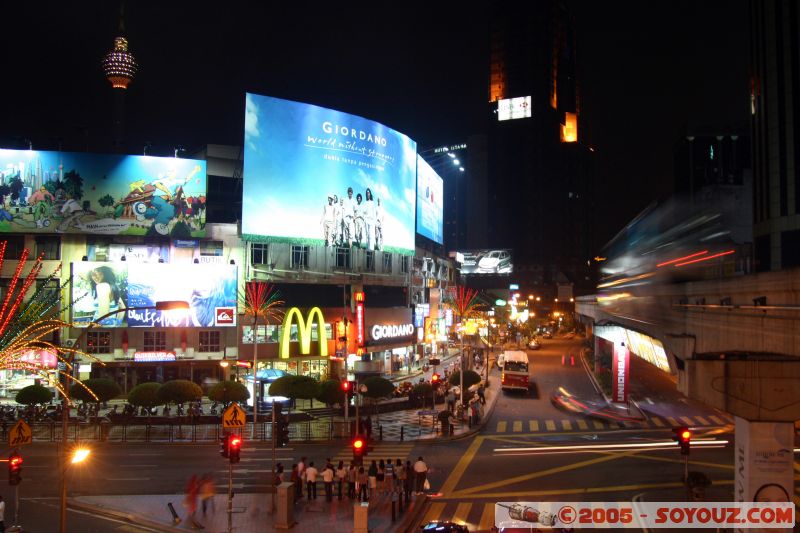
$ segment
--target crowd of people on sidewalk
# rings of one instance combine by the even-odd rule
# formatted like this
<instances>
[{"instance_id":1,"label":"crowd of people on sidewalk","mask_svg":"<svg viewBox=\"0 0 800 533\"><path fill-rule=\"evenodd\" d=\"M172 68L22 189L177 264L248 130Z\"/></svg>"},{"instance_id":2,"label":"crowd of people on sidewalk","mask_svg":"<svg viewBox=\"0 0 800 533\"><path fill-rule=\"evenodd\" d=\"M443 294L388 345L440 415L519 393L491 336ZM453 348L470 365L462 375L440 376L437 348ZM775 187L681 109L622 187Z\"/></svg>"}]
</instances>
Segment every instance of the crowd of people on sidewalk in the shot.
<instances>
[{"instance_id":1,"label":"crowd of people on sidewalk","mask_svg":"<svg viewBox=\"0 0 800 533\"><path fill-rule=\"evenodd\" d=\"M326 502L332 502L335 498L340 501L346 496L349 500L357 500L367 502L379 496L394 493L402 493L406 499L410 498L411 493L422 494L431 487L427 479L428 467L421 456L412 464L411 460L393 459L372 460L368 467L351 461L348 466L341 460L335 467L329 457L321 469L316 466L314 461L308 461L307 457L302 457L299 463L293 464L288 480L280 463L276 469L275 485L288 481L294 483L295 503L302 501L305 493L306 501L317 500L318 484L322 482Z\"/></svg>"}]
</instances>

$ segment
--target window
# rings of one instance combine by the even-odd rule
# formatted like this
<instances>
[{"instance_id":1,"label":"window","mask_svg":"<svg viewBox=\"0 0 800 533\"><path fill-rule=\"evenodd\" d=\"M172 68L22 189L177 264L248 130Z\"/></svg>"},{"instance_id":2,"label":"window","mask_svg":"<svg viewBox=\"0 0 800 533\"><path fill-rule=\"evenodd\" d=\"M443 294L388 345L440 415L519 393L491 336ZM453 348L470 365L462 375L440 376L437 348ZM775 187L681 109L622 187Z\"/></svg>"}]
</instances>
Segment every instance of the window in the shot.
<instances>
[{"instance_id":1,"label":"window","mask_svg":"<svg viewBox=\"0 0 800 533\"><path fill-rule=\"evenodd\" d=\"M401 256L401 272L404 273L408 273L409 269L409 257L407 256Z\"/></svg>"},{"instance_id":2,"label":"window","mask_svg":"<svg viewBox=\"0 0 800 533\"><path fill-rule=\"evenodd\" d=\"M375 256L374 258L375 252L373 251L366 251L366 257L365 261L366 265L366 271L370 271L371 272L375 270Z\"/></svg>"},{"instance_id":3,"label":"window","mask_svg":"<svg viewBox=\"0 0 800 533\"><path fill-rule=\"evenodd\" d=\"M350 248L344 247L337 247L336 252L336 267L341 268L350 269Z\"/></svg>"},{"instance_id":4,"label":"window","mask_svg":"<svg viewBox=\"0 0 800 533\"><path fill-rule=\"evenodd\" d=\"M268 260L268 244L264 243L251 243L251 263L254 265L262 265L267 264Z\"/></svg>"},{"instance_id":5,"label":"window","mask_svg":"<svg viewBox=\"0 0 800 533\"><path fill-rule=\"evenodd\" d=\"M40 254L44 253L43 260L60 260L60 236L38 236L35 238L36 246L36 254L37 258Z\"/></svg>"},{"instance_id":6,"label":"window","mask_svg":"<svg viewBox=\"0 0 800 533\"><path fill-rule=\"evenodd\" d=\"M223 256L223 241L202 241L199 245L199 255L202 256L215 257L219 257Z\"/></svg>"},{"instance_id":7,"label":"window","mask_svg":"<svg viewBox=\"0 0 800 533\"><path fill-rule=\"evenodd\" d=\"M21 254L25 247L25 241L24 236L16 236L10 235L2 237L2 240L6 241L6 248L4 258L7 260L16 260L20 258Z\"/></svg>"},{"instance_id":8,"label":"window","mask_svg":"<svg viewBox=\"0 0 800 533\"><path fill-rule=\"evenodd\" d=\"M384 252L383 255L383 272L386 273L391 273L392 269L392 255L389 253Z\"/></svg>"},{"instance_id":9,"label":"window","mask_svg":"<svg viewBox=\"0 0 800 533\"><path fill-rule=\"evenodd\" d=\"M199 331L199 352L221 352L220 341L220 331L210 330L208 331Z\"/></svg>"},{"instance_id":10,"label":"window","mask_svg":"<svg viewBox=\"0 0 800 533\"><path fill-rule=\"evenodd\" d=\"M292 245L291 250L291 268L308 268L309 246L303 245Z\"/></svg>"},{"instance_id":11,"label":"window","mask_svg":"<svg viewBox=\"0 0 800 533\"><path fill-rule=\"evenodd\" d=\"M144 331L143 351L166 351L166 332L162 330L163 331Z\"/></svg>"},{"instance_id":12,"label":"window","mask_svg":"<svg viewBox=\"0 0 800 533\"><path fill-rule=\"evenodd\" d=\"M275 325L262 325L258 324L258 344L269 343L278 343L279 326ZM253 344L253 326L242 326L242 344Z\"/></svg>"},{"instance_id":13,"label":"window","mask_svg":"<svg viewBox=\"0 0 800 533\"><path fill-rule=\"evenodd\" d=\"M105 331L88 331L86 335L86 345L85 349L88 354L107 354L111 353L111 332Z\"/></svg>"}]
</instances>

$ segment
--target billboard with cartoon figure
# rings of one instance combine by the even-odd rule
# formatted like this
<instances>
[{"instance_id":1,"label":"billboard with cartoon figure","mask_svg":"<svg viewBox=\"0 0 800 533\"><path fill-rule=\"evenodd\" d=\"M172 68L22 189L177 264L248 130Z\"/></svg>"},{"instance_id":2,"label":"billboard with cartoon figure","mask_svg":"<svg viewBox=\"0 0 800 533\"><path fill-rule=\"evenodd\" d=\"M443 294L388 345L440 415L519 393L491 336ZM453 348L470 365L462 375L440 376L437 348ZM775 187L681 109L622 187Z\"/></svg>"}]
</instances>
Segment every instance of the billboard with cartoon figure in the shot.
<instances>
[{"instance_id":1,"label":"billboard with cartoon figure","mask_svg":"<svg viewBox=\"0 0 800 533\"><path fill-rule=\"evenodd\" d=\"M242 233L245 239L334 247L352 247L413 255L415 242L415 199L416 143L406 136L379 123L349 114L317 106L247 93L246 99Z\"/></svg>"},{"instance_id":2,"label":"billboard with cartoon figure","mask_svg":"<svg viewBox=\"0 0 800 533\"><path fill-rule=\"evenodd\" d=\"M72 263L73 283L72 287L73 321L78 326L98 321L102 327L232 327L236 325L237 307L237 265L219 264L186 264L111 262L95 262L83 261ZM158 301L187 301L190 306L189 310L159 311L154 308ZM128 309L127 312L113 313L120 309Z\"/></svg>"},{"instance_id":3,"label":"billboard with cartoon figure","mask_svg":"<svg viewBox=\"0 0 800 533\"><path fill-rule=\"evenodd\" d=\"M89 233L93 234L170 236L174 238L202 237L205 233L206 162L201 160L158 157L0 149L0 232L33 233Z\"/></svg>"}]
</instances>

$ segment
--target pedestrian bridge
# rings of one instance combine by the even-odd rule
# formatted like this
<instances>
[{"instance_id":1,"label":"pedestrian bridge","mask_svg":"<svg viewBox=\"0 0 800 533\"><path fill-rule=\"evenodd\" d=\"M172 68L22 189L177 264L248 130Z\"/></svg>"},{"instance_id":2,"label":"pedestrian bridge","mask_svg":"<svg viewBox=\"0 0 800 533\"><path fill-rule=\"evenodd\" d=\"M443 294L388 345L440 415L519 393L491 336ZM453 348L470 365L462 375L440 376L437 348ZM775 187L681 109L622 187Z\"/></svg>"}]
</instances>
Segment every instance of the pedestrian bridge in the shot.
<instances>
[{"instance_id":1,"label":"pedestrian bridge","mask_svg":"<svg viewBox=\"0 0 800 533\"><path fill-rule=\"evenodd\" d=\"M663 346L672 372L678 375L678 389L688 396L749 420L795 421L800 418L800 285L800 269L719 279L678 283L631 284L610 288L593 296L577 298L575 312L591 334L600 326L616 326L657 339Z\"/></svg>"}]
</instances>

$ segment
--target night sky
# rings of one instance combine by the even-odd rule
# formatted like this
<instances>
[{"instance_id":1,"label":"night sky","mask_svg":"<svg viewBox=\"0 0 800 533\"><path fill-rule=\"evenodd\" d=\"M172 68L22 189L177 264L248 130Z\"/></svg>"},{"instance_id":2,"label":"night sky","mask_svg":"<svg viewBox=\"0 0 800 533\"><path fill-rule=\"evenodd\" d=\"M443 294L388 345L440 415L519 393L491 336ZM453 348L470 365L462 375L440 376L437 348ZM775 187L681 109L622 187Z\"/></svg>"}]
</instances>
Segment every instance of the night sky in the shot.
<instances>
[{"instance_id":1,"label":"night sky","mask_svg":"<svg viewBox=\"0 0 800 533\"><path fill-rule=\"evenodd\" d=\"M381 9L380 3L221 3L128 1L125 32L141 69L127 96L127 152L138 154L146 141L152 142L151 154L170 155L174 146L186 147L188 154L208 143L242 144L245 90L320 105L375 119L412 137L423 147L465 140L468 135L481 130L487 102L487 60L486 3L475 6L408 2ZM653 199L671 192L672 147L690 125L747 125L747 5L745 0L622 2L573 1L578 37L578 56L584 119L589 129L580 133L597 149L599 168L600 241L606 240ZM0 63L3 69L0 147L27 148L27 138L38 148L76 150L104 151L112 119L112 94L99 65L118 32L118 4L112 0L76 2L16 2L4 7L4 26L0 36Z\"/></svg>"}]
</instances>

